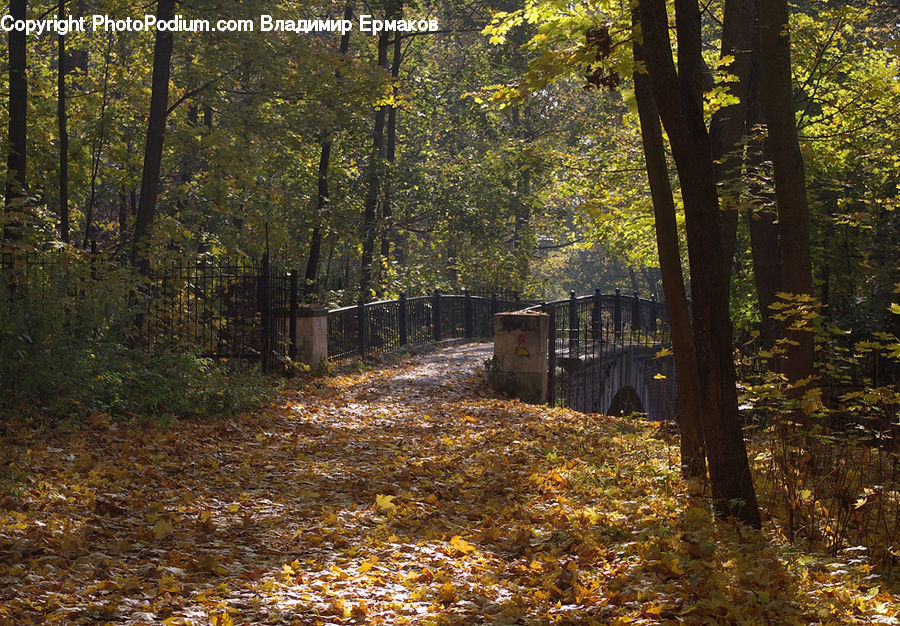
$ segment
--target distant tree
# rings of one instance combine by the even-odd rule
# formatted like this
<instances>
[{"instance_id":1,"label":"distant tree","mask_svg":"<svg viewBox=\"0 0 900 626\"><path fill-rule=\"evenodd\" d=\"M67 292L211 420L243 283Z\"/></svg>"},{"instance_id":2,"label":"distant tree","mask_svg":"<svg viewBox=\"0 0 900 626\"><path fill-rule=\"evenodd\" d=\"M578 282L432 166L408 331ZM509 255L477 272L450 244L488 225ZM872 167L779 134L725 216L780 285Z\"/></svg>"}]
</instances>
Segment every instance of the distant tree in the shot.
<instances>
[{"instance_id":1,"label":"distant tree","mask_svg":"<svg viewBox=\"0 0 900 626\"><path fill-rule=\"evenodd\" d=\"M305 273L303 292L304 298L308 300L317 292L319 271L321 261L322 233L330 200L329 191L329 171L333 141L333 129L326 128L321 131L321 147L317 175L316 207L312 217L313 225ZM342 33L339 48L339 53L342 59L346 56L349 49L350 37L350 29ZM346 0L343 19L352 20L355 0ZM334 73L336 78L340 77L341 72L339 70Z\"/></svg>"},{"instance_id":2,"label":"distant tree","mask_svg":"<svg viewBox=\"0 0 900 626\"><path fill-rule=\"evenodd\" d=\"M132 261L146 268L149 263L149 232L154 220L159 187L168 103L169 83L173 45L173 36L171 32L158 30L155 37L150 105L144 154L143 169L135 227L132 254ZM159 0L157 7L157 21L171 20L174 13L175 0Z\"/></svg>"},{"instance_id":3,"label":"distant tree","mask_svg":"<svg viewBox=\"0 0 900 626\"><path fill-rule=\"evenodd\" d=\"M27 120L28 98L26 41L26 32L12 29L8 33L8 52L9 104L7 168L5 192L5 206L8 211L20 211L27 195ZM27 16L27 2L23 0L11 0L9 7L10 16L15 20L25 20ZM9 234L15 237L22 236L16 227L11 227Z\"/></svg>"}]
</instances>

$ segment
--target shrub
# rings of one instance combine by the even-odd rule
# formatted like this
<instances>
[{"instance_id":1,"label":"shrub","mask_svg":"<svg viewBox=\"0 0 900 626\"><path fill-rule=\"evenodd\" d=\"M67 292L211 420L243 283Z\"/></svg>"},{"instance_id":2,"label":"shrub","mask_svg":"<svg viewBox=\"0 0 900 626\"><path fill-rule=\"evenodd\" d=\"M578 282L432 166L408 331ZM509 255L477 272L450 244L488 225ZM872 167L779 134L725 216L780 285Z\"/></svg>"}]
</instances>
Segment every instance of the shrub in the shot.
<instances>
[{"instance_id":1,"label":"shrub","mask_svg":"<svg viewBox=\"0 0 900 626\"><path fill-rule=\"evenodd\" d=\"M115 416L161 419L174 417L230 415L255 406L270 389L272 384L254 369L238 371L191 354L168 351L147 352L130 347L140 304L133 287L136 280L132 273L105 265L93 267L82 259L61 254L40 263L0 272L0 412L17 415L38 416L54 420L79 419L98 411Z\"/></svg>"}]
</instances>

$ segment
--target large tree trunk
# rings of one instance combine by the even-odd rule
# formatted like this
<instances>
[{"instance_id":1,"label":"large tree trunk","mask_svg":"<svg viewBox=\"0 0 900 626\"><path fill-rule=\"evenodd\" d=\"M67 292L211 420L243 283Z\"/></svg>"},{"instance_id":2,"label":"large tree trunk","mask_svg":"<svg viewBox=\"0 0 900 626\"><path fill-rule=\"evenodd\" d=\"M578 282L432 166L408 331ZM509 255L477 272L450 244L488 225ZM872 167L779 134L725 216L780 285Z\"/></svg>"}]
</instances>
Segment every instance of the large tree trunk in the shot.
<instances>
[{"instance_id":1,"label":"large tree trunk","mask_svg":"<svg viewBox=\"0 0 900 626\"><path fill-rule=\"evenodd\" d=\"M145 270L149 268L149 232L154 220L158 195L167 112L171 56L173 47L173 34L167 31L157 31L155 38L150 107L139 201L136 218L132 254L132 261L140 265ZM157 17L159 21L172 19L174 10L175 0L159 0L157 8Z\"/></svg>"},{"instance_id":2,"label":"large tree trunk","mask_svg":"<svg viewBox=\"0 0 900 626\"><path fill-rule=\"evenodd\" d=\"M5 192L5 206L7 210L22 211L27 194L26 170L27 166L26 151L27 131L27 72L26 35L25 31L9 30L8 38L9 105L7 170ZM23 0L11 0L8 13L16 20L26 20L27 1ZM7 238L19 238L22 234L17 226L8 223Z\"/></svg>"},{"instance_id":3,"label":"large tree trunk","mask_svg":"<svg viewBox=\"0 0 900 626\"><path fill-rule=\"evenodd\" d=\"M58 35L57 107L58 119L59 145L59 233L61 242L68 243L69 239L68 173L68 151L69 141L67 127L66 84L65 78L68 67L64 35ZM60 2L58 13L59 20L65 19L65 2Z\"/></svg>"},{"instance_id":4,"label":"large tree trunk","mask_svg":"<svg viewBox=\"0 0 900 626\"><path fill-rule=\"evenodd\" d=\"M706 464L702 430L699 374L681 265L675 205L669 177L661 126L649 76L645 73L635 72L633 78L649 184L653 203L658 254L675 358L682 472L685 478L706 478ZM637 32L632 46L636 64L644 61L643 52ZM636 11L632 11L633 22L640 24Z\"/></svg>"},{"instance_id":5,"label":"large tree trunk","mask_svg":"<svg viewBox=\"0 0 900 626\"><path fill-rule=\"evenodd\" d=\"M765 118L768 128L768 146L773 165L780 237L781 269L782 289L793 296L812 297L812 273L809 228L809 215L804 165L797 134L792 87L790 51L788 28L788 8L786 0L759 0L759 28L762 62L762 76L761 87ZM788 343L782 368L789 381L798 381L813 375L814 351L813 335L807 330L787 332Z\"/></svg>"},{"instance_id":6,"label":"large tree trunk","mask_svg":"<svg viewBox=\"0 0 900 626\"><path fill-rule=\"evenodd\" d=\"M320 157L317 180L317 192L313 231L311 237L309 254L306 267L303 294L304 300L308 300L318 292L318 279L321 254L323 224L326 218L327 208L330 201L328 180L332 143L332 138L329 130L324 130L322 136ZM341 59L345 57L349 49L350 33L349 29L342 33L339 48ZM352 20L355 0L348 0L345 6L343 20ZM341 73L339 69L334 73L337 79Z\"/></svg>"},{"instance_id":7,"label":"large tree trunk","mask_svg":"<svg viewBox=\"0 0 900 626\"><path fill-rule=\"evenodd\" d=\"M712 114L709 132L721 206L721 223L723 255L729 278L733 261L738 220L742 163L742 148L741 139L744 133L750 80L752 47L755 17L755 0L726 0L724 7L720 57L733 56L734 60L727 69L737 80L729 86L729 94L739 99L736 103L721 108Z\"/></svg>"},{"instance_id":8,"label":"large tree trunk","mask_svg":"<svg viewBox=\"0 0 900 626\"><path fill-rule=\"evenodd\" d=\"M703 115L703 72L700 10L696 0L675 0L678 47L678 70L676 74L669 35L665 0L641 0L639 4L645 54L652 86L661 118L668 134L680 180L685 213L693 302L693 329L703 407L703 430L714 504L720 516L734 516L751 525L760 526L759 513L738 412L729 310L728 278L723 255L715 172L710 142Z\"/></svg>"},{"instance_id":9,"label":"large tree trunk","mask_svg":"<svg viewBox=\"0 0 900 626\"><path fill-rule=\"evenodd\" d=\"M374 118L373 141L372 153L369 165L369 181L367 193L364 204L363 219L363 246L361 262L360 287L359 294L361 299L366 300L370 298L373 285L373 262L376 233L376 213L380 196L383 164L385 153L384 130L387 111L387 106L379 106L376 111ZM389 38L386 32L381 32L378 38L378 67L386 67Z\"/></svg>"}]
</instances>

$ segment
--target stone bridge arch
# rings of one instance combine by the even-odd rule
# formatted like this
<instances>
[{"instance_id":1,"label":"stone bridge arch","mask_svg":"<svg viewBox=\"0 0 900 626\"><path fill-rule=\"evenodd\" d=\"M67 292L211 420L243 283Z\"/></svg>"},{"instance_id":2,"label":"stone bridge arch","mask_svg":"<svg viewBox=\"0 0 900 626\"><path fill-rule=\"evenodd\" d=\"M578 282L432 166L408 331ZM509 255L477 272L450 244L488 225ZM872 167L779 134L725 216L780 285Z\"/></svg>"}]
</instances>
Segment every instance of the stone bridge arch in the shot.
<instances>
[{"instance_id":1,"label":"stone bridge arch","mask_svg":"<svg viewBox=\"0 0 900 626\"><path fill-rule=\"evenodd\" d=\"M594 357L564 358L558 359L558 377L561 404L582 412L610 414L635 411L644 413L652 420L674 419L676 415L676 386L674 366L674 358L670 355L656 358L658 348L651 346L625 346Z\"/></svg>"},{"instance_id":2,"label":"stone bridge arch","mask_svg":"<svg viewBox=\"0 0 900 626\"><path fill-rule=\"evenodd\" d=\"M637 412L646 413L650 419L674 419L676 411L674 359L670 356L656 358L656 349L647 347L636 347L623 351L614 358L602 383L602 391L599 402L602 413L611 414L622 412L630 412L627 399L622 397L630 390L634 395L633 400L638 400Z\"/></svg>"}]
</instances>

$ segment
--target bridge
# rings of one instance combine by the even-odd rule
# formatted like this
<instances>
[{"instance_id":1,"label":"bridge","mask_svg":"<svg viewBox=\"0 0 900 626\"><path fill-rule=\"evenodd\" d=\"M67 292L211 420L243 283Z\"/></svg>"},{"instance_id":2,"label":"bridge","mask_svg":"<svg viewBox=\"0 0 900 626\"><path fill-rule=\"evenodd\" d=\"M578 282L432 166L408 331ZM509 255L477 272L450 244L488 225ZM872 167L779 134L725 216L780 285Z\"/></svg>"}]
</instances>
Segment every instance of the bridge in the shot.
<instances>
[{"instance_id":1,"label":"bridge","mask_svg":"<svg viewBox=\"0 0 900 626\"><path fill-rule=\"evenodd\" d=\"M618 290L612 294L603 294L598 290L592 294L548 302L528 302L514 296L433 293L428 296L369 302L327 311L327 339L329 360L336 361L371 356L449 340L490 340L494 331L493 319L499 313L520 311L545 314L548 318L548 334L540 339L546 358L537 375L546 379L546 402L552 406L563 406L587 413L618 414L640 412L653 419L674 419L676 410L676 386L674 361L669 350L669 329L664 306L654 300L622 295Z\"/></svg>"},{"instance_id":2,"label":"bridge","mask_svg":"<svg viewBox=\"0 0 900 626\"><path fill-rule=\"evenodd\" d=\"M674 359L670 350L670 337L665 307L653 299L643 299L636 294L626 298L617 289L614 294L605 295L596 290L594 294L579 297L572 293L569 299L546 303L540 307L550 318L548 352L548 403L588 413L618 414L640 412L653 419L674 419L676 414L676 387Z\"/></svg>"}]
</instances>

